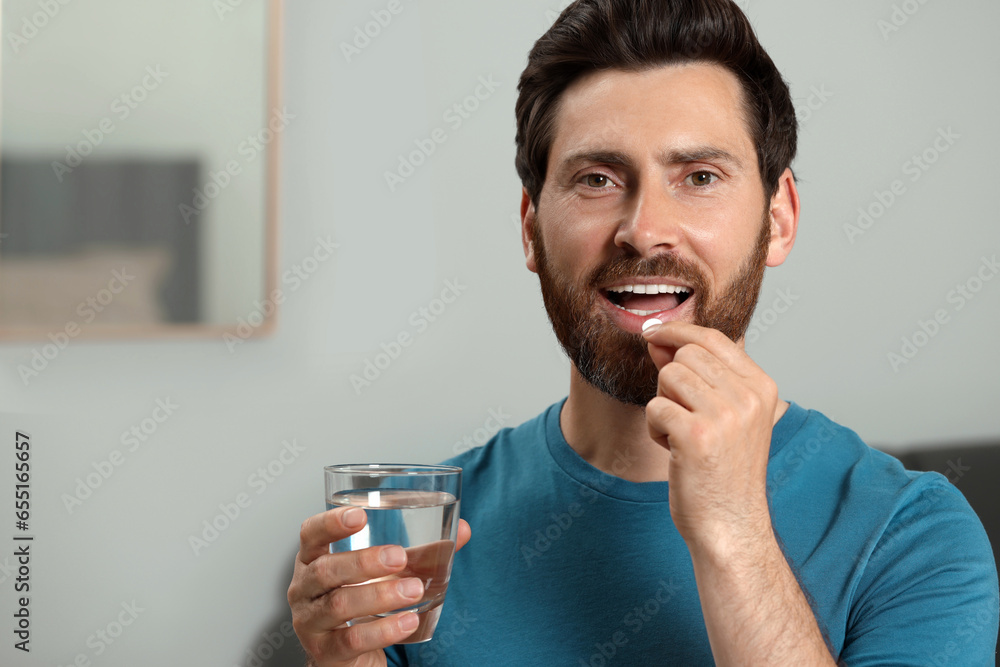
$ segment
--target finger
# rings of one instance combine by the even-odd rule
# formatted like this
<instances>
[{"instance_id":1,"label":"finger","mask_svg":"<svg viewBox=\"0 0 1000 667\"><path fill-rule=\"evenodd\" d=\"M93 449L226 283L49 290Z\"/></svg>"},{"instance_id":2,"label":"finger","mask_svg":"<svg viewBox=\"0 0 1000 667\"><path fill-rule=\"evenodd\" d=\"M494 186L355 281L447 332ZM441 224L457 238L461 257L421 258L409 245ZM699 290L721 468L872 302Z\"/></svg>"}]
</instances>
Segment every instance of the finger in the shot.
<instances>
[{"instance_id":1,"label":"finger","mask_svg":"<svg viewBox=\"0 0 1000 667\"><path fill-rule=\"evenodd\" d=\"M674 356L677 350L675 348L671 348L659 345L649 341L648 346L648 351L653 362L658 371L674 360Z\"/></svg>"},{"instance_id":2,"label":"finger","mask_svg":"<svg viewBox=\"0 0 1000 667\"><path fill-rule=\"evenodd\" d=\"M300 570L293 577L292 586L295 590L290 592L290 597L299 600L311 601L338 587L360 583L398 573L406 567L408 560L405 550L397 545L384 545L347 552L325 554Z\"/></svg>"},{"instance_id":3,"label":"finger","mask_svg":"<svg viewBox=\"0 0 1000 667\"><path fill-rule=\"evenodd\" d=\"M460 550L471 538L471 528L467 521L460 519L459 524L456 547L456 551Z\"/></svg>"},{"instance_id":4,"label":"finger","mask_svg":"<svg viewBox=\"0 0 1000 667\"><path fill-rule=\"evenodd\" d=\"M367 518L363 509L351 507L352 508L338 508L321 513L308 518L303 523L300 530L300 541L299 560L306 564L310 563L321 556L329 553L329 544L345 538L361 530L365 524Z\"/></svg>"},{"instance_id":5,"label":"finger","mask_svg":"<svg viewBox=\"0 0 1000 667\"><path fill-rule=\"evenodd\" d=\"M305 613L307 630L316 633L331 631L349 621L370 616L387 614L395 610L412 606L420 601L424 594L424 585L418 578L409 577L398 579L393 579L354 586L341 587L316 600Z\"/></svg>"},{"instance_id":6,"label":"finger","mask_svg":"<svg viewBox=\"0 0 1000 667\"><path fill-rule=\"evenodd\" d=\"M742 376L747 376L759 369L747 355L742 347L736 344L718 330L702 327L686 322L672 321L648 328L642 334L648 342L656 346L677 350L688 344L695 344L707 350L727 366Z\"/></svg>"},{"instance_id":7,"label":"finger","mask_svg":"<svg viewBox=\"0 0 1000 667\"><path fill-rule=\"evenodd\" d=\"M709 386L713 388L718 388L730 381L738 379L732 370L707 350L699 345L690 344L678 349L674 355L673 363L681 365L691 370Z\"/></svg>"},{"instance_id":8,"label":"finger","mask_svg":"<svg viewBox=\"0 0 1000 667\"><path fill-rule=\"evenodd\" d=\"M708 407L711 403L713 388L697 373L684 364L675 362L663 367L658 376L658 395L671 401L686 410L692 412L699 411Z\"/></svg>"},{"instance_id":9,"label":"finger","mask_svg":"<svg viewBox=\"0 0 1000 667\"><path fill-rule=\"evenodd\" d=\"M659 444L673 453L670 440L671 435L681 441L689 428L687 423L691 416L689 411L682 406L669 399L662 396L656 396L646 406L647 427L651 438Z\"/></svg>"},{"instance_id":10,"label":"finger","mask_svg":"<svg viewBox=\"0 0 1000 667\"><path fill-rule=\"evenodd\" d=\"M413 633L420 620L414 612L406 612L400 614L368 622L356 624L350 627L328 633L321 643L323 655L335 656L337 660L350 661L364 654L391 646L400 642Z\"/></svg>"},{"instance_id":11,"label":"finger","mask_svg":"<svg viewBox=\"0 0 1000 667\"><path fill-rule=\"evenodd\" d=\"M407 563L405 569L400 572L400 576L415 576L427 580L438 578L442 563L450 562L455 554L471 537L471 530L465 521L460 520L458 532L458 541L440 540L406 548Z\"/></svg>"}]
</instances>

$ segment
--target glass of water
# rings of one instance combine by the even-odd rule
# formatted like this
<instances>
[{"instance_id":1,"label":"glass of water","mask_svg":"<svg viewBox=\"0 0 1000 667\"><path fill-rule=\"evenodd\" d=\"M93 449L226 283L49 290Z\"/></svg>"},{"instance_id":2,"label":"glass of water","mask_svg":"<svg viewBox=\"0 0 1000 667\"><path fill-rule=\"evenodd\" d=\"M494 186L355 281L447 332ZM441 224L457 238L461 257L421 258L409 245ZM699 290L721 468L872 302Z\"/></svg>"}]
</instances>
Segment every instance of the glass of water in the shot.
<instances>
[{"instance_id":1,"label":"glass of water","mask_svg":"<svg viewBox=\"0 0 1000 667\"><path fill-rule=\"evenodd\" d=\"M416 643L430 640L439 618L449 580L458 532L462 469L457 467L402 464L348 464L327 466L325 470L326 502L327 509L350 506L365 509L368 522L361 531L330 545L331 552L343 552L390 544L401 545L407 552L407 566L402 572L372 581L416 577L424 582L424 595L416 604L395 610L383 616L409 611L416 612L420 620L417 629L402 643ZM353 619L348 625L374 620L376 616Z\"/></svg>"}]
</instances>

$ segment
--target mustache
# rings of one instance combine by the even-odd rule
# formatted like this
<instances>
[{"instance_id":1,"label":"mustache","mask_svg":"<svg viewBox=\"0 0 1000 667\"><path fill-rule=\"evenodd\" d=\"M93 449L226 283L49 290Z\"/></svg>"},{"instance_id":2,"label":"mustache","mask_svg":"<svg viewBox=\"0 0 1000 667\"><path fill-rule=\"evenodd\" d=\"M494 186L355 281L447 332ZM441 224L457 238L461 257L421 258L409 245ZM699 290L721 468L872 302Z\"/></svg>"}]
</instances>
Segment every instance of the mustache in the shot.
<instances>
[{"instance_id":1,"label":"mustache","mask_svg":"<svg viewBox=\"0 0 1000 667\"><path fill-rule=\"evenodd\" d=\"M665 253L648 258L642 258L620 255L594 270L589 277L588 282L593 289L627 278L660 276L666 278L675 278L686 282L697 291L704 292L707 282L702 271L692 261L679 257L672 253Z\"/></svg>"}]
</instances>

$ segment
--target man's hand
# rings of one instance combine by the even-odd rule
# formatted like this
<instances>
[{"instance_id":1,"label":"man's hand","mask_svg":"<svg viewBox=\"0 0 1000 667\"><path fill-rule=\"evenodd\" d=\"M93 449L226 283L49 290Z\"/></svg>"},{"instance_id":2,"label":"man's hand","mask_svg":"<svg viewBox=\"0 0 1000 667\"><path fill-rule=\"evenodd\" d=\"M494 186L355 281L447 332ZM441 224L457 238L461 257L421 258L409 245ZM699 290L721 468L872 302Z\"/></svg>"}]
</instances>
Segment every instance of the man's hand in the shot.
<instances>
[{"instance_id":1,"label":"man's hand","mask_svg":"<svg viewBox=\"0 0 1000 667\"><path fill-rule=\"evenodd\" d=\"M420 578L414 577L416 565L408 562L407 551L394 545L372 547L352 552L330 554L329 545L361 530L366 523L366 513L360 508L338 508L311 517L302 524L300 535L300 549L296 559L293 578L288 590L288 599L293 615L293 628L314 667L385 667L386 661L383 649L404 639L416 629L418 620L415 613L408 612L347 627L346 623L353 619L391 611L418 602L425 592ZM461 519L458 534L457 550L466 544L472 534L468 523ZM352 585L387 576L393 578L358 586Z\"/></svg>"},{"instance_id":2,"label":"man's hand","mask_svg":"<svg viewBox=\"0 0 1000 667\"><path fill-rule=\"evenodd\" d=\"M671 322L645 331L651 356L659 371L658 395L647 405L646 416L651 437L670 451L670 508L676 527L691 549L710 549L714 554L724 553L744 536L748 537L772 530L766 496L766 473L777 400L777 386L746 354L741 344L734 343L718 331L680 322Z\"/></svg>"},{"instance_id":3,"label":"man's hand","mask_svg":"<svg viewBox=\"0 0 1000 667\"><path fill-rule=\"evenodd\" d=\"M659 370L658 395L647 404L646 415L651 437L670 451L669 498L672 519L689 548L707 631L716 665L835 665L810 606L774 535L766 495L766 478L772 432L778 403L776 385L746 354L743 348L717 331L678 321L645 330L652 359Z\"/></svg>"}]
</instances>

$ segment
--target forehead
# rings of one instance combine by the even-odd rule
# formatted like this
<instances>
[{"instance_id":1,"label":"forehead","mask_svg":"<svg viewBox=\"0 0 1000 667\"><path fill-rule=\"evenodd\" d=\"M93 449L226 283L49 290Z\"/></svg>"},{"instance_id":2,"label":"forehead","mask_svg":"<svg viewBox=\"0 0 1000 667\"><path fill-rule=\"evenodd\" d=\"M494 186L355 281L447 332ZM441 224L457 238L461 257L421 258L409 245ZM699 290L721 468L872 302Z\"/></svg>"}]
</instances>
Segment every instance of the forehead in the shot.
<instances>
[{"instance_id":1,"label":"forehead","mask_svg":"<svg viewBox=\"0 0 1000 667\"><path fill-rule=\"evenodd\" d=\"M668 150L713 146L756 163L755 149L746 120L743 89L736 76L721 66L705 63L669 65L638 72L615 70L592 72L580 78L568 87L560 100L555 116L555 132L550 154L550 164L568 153L589 149L641 152L645 149Z\"/></svg>"}]
</instances>

